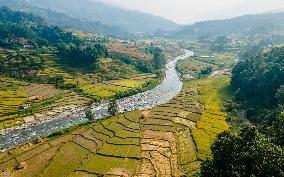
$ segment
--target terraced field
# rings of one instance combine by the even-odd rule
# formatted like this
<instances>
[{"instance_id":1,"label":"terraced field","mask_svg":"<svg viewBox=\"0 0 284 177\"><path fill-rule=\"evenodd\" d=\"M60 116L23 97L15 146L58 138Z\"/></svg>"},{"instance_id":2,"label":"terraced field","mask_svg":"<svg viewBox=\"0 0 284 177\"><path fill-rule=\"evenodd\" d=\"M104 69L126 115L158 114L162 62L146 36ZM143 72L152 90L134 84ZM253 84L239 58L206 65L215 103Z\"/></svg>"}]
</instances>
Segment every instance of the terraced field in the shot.
<instances>
[{"instance_id":1,"label":"terraced field","mask_svg":"<svg viewBox=\"0 0 284 177\"><path fill-rule=\"evenodd\" d=\"M213 53L214 58L207 58L195 57L195 59L206 63L215 65L219 67L219 69L221 69L225 67L229 67L228 68L232 67L235 63L235 60L238 58L234 55L236 54L231 53L227 53L221 54ZM207 55L209 54L204 54Z\"/></svg>"},{"instance_id":2,"label":"terraced field","mask_svg":"<svg viewBox=\"0 0 284 177\"><path fill-rule=\"evenodd\" d=\"M28 96L18 88L21 86L27 85L25 83L16 81L15 80L3 77L0 77L0 130L5 128L9 128L18 125L22 124L24 122L22 117L18 114L18 112L21 108L21 107L25 102L29 100Z\"/></svg>"},{"instance_id":3,"label":"terraced field","mask_svg":"<svg viewBox=\"0 0 284 177\"><path fill-rule=\"evenodd\" d=\"M65 84L74 84L78 87L83 90L84 93L88 95L97 97L101 99L107 99L116 95L120 92L125 92L131 89L139 88L143 86L147 81L157 79L155 75L151 74L141 74L137 71L131 66L123 63L119 61L115 61L108 58L104 58L100 59L100 70L98 73L84 74L78 71L75 75L74 69L68 67L68 65L60 64L56 62L59 58L52 54L47 54L42 56L45 59L46 63L45 69L38 74L39 77L47 78L59 76L62 76Z\"/></svg>"},{"instance_id":4,"label":"terraced field","mask_svg":"<svg viewBox=\"0 0 284 177\"><path fill-rule=\"evenodd\" d=\"M91 100L79 95L73 92L59 90L54 88L54 86L46 84L31 84L24 82L5 77L0 77L0 130L9 128L26 123L31 123L39 119L39 120L46 119L66 111L76 108L84 106Z\"/></svg>"},{"instance_id":5,"label":"terraced field","mask_svg":"<svg viewBox=\"0 0 284 177\"><path fill-rule=\"evenodd\" d=\"M91 125L86 125L69 131L63 135L54 134L44 139L38 140L12 150L4 152L0 154L0 168L1 176L24 176L59 177L66 176L70 177L89 176L133 176L138 177L159 176L163 177L182 176L196 176L199 172L200 162L206 158L210 158L210 145L218 133L229 128L225 121L226 113L221 111L221 100L226 98L225 91L230 78L226 77L220 77L194 81L185 84L183 90L178 96L168 103L154 108L150 110L130 112L124 113Z\"/></svg>"}]
</instances>

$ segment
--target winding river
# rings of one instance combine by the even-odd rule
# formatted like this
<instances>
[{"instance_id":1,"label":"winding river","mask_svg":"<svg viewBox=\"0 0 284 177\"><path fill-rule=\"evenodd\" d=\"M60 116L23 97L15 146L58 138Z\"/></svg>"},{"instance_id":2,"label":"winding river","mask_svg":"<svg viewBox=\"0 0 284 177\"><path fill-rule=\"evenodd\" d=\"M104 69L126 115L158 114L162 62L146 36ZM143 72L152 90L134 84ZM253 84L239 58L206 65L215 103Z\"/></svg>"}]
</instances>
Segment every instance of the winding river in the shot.
<instances>
[{"instance_id":1,"label":"winding river","mask_svg":"<svg viewBox=\"0 0 284 177\"><path fill-rule=\"evenodd\" d=\"M157 105L166 103L176 96L180 92L182 88L182 82L179 77L179 75L175 68L178 61L182 60L194 55L194 52L185 50L185 54L177 57L170 61L166 66L165 78L163 80L158 86L151 90L118 100L119 112L123 112L137 110L141 110L151 108ZM0 150L12 148L18 145L23 144L32 140L38 137L45 136L52 132L70 127L76 125L86 123L88 122L88 119L84 118L84 116L79 116L67 117L62 116L61 118L56 119L46 122L34 125L30 127L23 129L14 130L10 132L0 136ZM98 105L93 107L93 111L95 115L98 119L108 117L107 108L108 110L108 102L103 102Z\"/></svg>"}]
</instances>

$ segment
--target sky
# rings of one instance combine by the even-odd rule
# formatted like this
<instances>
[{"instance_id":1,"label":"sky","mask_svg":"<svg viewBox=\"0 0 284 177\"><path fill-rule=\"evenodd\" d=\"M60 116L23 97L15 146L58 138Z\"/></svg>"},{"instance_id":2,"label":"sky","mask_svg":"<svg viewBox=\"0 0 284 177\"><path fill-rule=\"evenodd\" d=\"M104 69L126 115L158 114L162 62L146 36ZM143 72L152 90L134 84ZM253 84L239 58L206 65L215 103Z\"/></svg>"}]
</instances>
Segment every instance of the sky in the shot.
<instances>
[{"instance_id":1,"label":"sky","mask_svg":"<svg viewBox=\"0 0 284 177\"><path fill-rule=\"evenodd\" d=\"M247 14L253 14L266 12L270 12L275 10L284 9L284 0L99 0L116 6L123 7L127 9L134 9L150 13L155 15L164 17L174 21L181 24L188 24L204 20L220 19L224 19Z\"/></svg>"}]
</instances>

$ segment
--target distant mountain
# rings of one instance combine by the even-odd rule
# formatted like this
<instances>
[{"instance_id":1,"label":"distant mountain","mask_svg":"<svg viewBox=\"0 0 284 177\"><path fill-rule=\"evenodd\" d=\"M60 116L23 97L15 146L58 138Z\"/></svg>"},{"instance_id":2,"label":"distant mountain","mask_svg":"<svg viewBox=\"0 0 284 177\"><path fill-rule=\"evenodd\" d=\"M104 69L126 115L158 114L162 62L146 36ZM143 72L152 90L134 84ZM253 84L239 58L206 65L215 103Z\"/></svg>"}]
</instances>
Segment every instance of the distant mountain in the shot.
<instances>
[{"instance_id":1,"label":"distant mountain","mask_svg":"<svg viewBox=\"0 0 284 177\"><path fill-rule=\"evenodd\" d=\"M81 20L95 21L99 21L104 24L109 25L113 25L121 27L131 32L137 32L152 33L159 29L168 30L175 30L178 26L177 24L171 21L161 17L153 16L153 15L137 11L127 10L122 8L109 5L101 2L89 0L0 0L0 4L24 6L43 8L62 13L66 14L74 18L78 18Z\"/></svg>"},{"instance_id":2,"label":"distant mountain","mask_svg":"<svg viewBox=\"0 0 284 177\"><path fill-rule=\"evenodd\" d=\"M66 28L70 28L78 30L89 33L97 33L105 35L117 37L122 38L130 38L131 36L132 35L128 31L123 28L118 27L113 25L106 25L96 21L81 20L77 18L71 17L63 13L57 12L55 12L51 10L41 8L33 7L20 7L12 6L12 8L19 11L30 12L34 14L43 18L45 22L46 22L50 25L58 26Z\"/></svg>"},{"instance_id":3,"label":"distant mountain","mask_svg":"<svg viewBox=\"0 0 284 177\"><path fill-rule=\"evenodd\" d=\"M280 12L278 13L263 14L255 15L247 15L234 18L225 20L218 20L199 22L192 25L185 26L180 28L174 32L175 35L184 36L190 35L195 36L206 34L215 35L228 35L232 34L239 35L246 35L265 34L263 35L272 34L284 34L284 12Z\"/></svg>"}]
</instances>

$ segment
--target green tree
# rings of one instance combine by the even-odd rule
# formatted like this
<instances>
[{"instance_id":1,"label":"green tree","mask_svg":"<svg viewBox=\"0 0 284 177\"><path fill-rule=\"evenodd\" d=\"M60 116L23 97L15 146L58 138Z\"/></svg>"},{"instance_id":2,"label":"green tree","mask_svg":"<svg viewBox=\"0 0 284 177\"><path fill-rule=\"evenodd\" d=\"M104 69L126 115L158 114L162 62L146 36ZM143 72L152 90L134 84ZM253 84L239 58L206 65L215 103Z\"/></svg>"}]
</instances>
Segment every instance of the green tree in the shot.
<instances>
[{"instance_id":1,"label":"green tree","mask_svg":"<svg viewBox=\"0 0 284 177\"><path fill-rule=\"evenodd\" d=\"M211 66L209 66L205 68L200 71L201 76L202 75L206 75L210 74L213 70L213 67Z\"/></svg>"},{"instance_id":2,"label":"green tree","mask_svg":"<svg viewBox=\"0 0 284 177\"><path fill-rule=\"evenodd\" d=\"M117 114L118 112L118 108L117 101L115 99L111 99L109 102L108 109L108 113L112 116Z\"/></svg>"},{"instance_id":3,"label":"green tree","mask_svg":"<svg viewBox=\"0 0 284 177\"><path fill-rule=\"evenodd\" d=\"M283 149L279 146L273 144L270 139L265 138L259 134L255 128L245 127L247 128L242 129L239 135L236 135L230 132L224 132L219 135L214 143L211 148L213 157L214 158L204 161L201 166L201 177L267 177L269 176L280 177L284 175L284 160Z\"/></svg>"},{"instance_id":4,"label":"green tree","mask_svg":"<svg viewBox=\"0 0 284 177\"><path fill-rule=\"evenodd\" d=\"M280 113L276 120L275 120L270 128L270 130L272 134L273 138L275 142L276 143L282 146L284 146L284 111Z\"/></svg>"},{"instance_id":5,"label":"green tree","mask_svg":"<svg viewBox=\"0 0 284 177\"><path fill-rule=\"evenodd\" d=\"M91 122L93 122L96 118L94 114L91 109L92 108L87 108L85 111L86 118Z\"/></svg>"},{"instance_id":6,"label":"green tree","mask_svg":"<svg viewBox=\"0 0 284 177\"><path fill-rule=\"evenodd\" d=\"M278 101L278 103L284 105L284 85L280 86L280 87L277 92L276 97Z\"/></svg>"},{"instance_id":7,"label":"green tree","mask_svg":"<svg viewBox=\"0 0 284 177\"><path fill-rule=\"evenodd\" d=\"M229 39L225 36L218 36L211 44L210 50L216 52L223 53L229 41Z\"/></svg>"},{"instance_id":8,"label":"green tree","mask_svg":"<svg viewBox=\"0 0 284 177\"><path fill-rule=\"evenodd\" d=\"M245 100L243 101L250 101L258 105L269 105L273 106L277 101L275 96L279 88L280 88L279 96L282 98L281 93L282 95L282 88L279 87L284 84L284 47L276 47L269 52L260 54L260 55L251 57L246 60L242 61L235 66L232 72L231 86L236 92L238 89Z\"/></svg>"}]
</instances>

